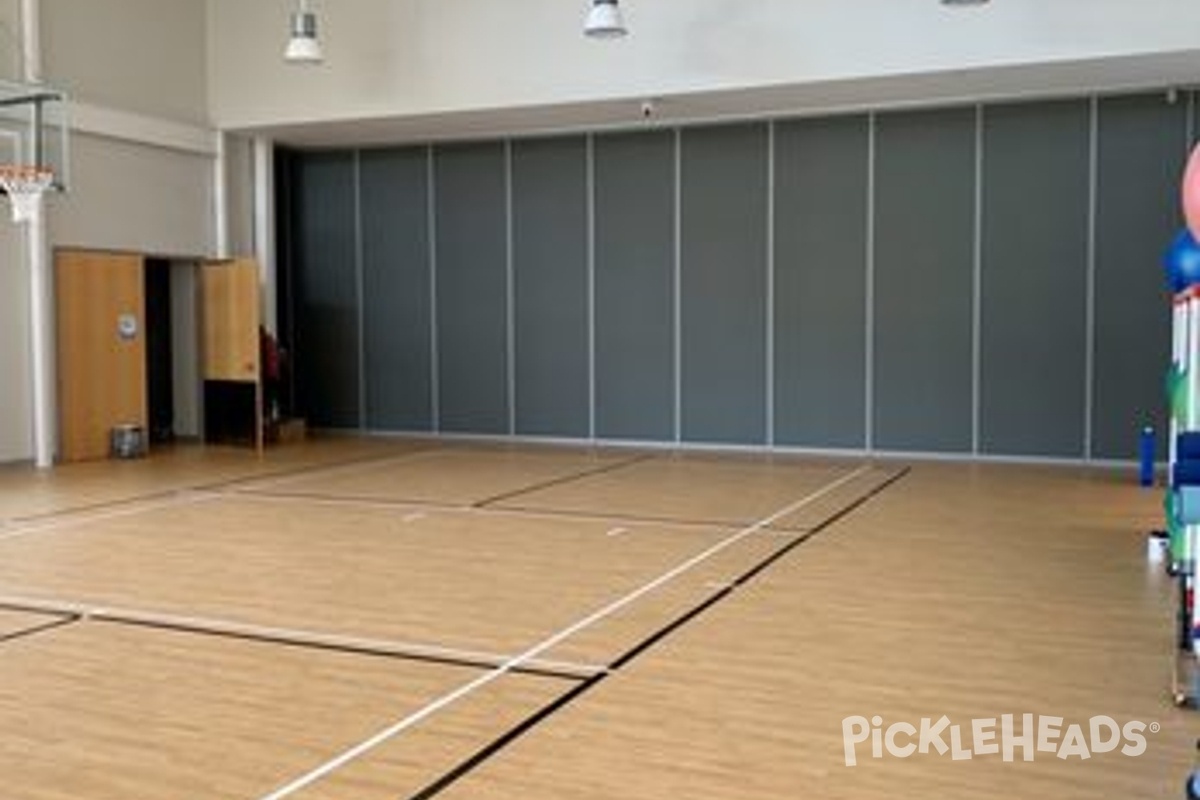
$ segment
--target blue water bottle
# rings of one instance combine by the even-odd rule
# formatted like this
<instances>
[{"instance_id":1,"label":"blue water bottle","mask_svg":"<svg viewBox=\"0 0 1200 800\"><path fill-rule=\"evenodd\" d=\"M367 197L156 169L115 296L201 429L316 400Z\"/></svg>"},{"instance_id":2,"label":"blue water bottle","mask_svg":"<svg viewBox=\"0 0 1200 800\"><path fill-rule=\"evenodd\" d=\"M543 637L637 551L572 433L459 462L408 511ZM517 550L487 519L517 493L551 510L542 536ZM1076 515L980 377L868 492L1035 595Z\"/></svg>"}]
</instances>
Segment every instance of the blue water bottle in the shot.
<instances>
[{"instance_id":1,"label":"blue water bottle","mask_svg":"<svg viewBox=\"0 0 1200 800\"><path fill-rule=\"evenodd\" d=\"M1139 482L1142 487L1149 487L1154 485L1155 459L1155 436L1153 428L1146 425L1141 431L1139 453L1140 451L1140 462Z\"/></svg>"}]
</instances>

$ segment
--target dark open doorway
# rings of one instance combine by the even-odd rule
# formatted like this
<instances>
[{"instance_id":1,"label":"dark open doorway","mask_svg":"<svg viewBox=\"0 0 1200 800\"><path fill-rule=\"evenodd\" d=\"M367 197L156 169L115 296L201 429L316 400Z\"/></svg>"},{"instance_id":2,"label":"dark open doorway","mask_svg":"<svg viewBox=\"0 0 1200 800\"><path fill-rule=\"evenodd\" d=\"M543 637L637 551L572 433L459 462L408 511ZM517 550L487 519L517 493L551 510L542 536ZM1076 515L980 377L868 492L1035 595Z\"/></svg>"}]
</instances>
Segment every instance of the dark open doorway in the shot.
<instances>
[{"instance_id":1,"label":"dark open doorway","mask_svg":"<svg viewBox=\"0 0 1200 800\"><path fill-rule=\"evenodd\" d=\"M173 441L176 435L175 426L174 371L172 340L171 262L165 259L147 258L144 273L145 287L145 321L147 376L148 432L151 444L159 444Z\"/></svg>"}]
</instances>

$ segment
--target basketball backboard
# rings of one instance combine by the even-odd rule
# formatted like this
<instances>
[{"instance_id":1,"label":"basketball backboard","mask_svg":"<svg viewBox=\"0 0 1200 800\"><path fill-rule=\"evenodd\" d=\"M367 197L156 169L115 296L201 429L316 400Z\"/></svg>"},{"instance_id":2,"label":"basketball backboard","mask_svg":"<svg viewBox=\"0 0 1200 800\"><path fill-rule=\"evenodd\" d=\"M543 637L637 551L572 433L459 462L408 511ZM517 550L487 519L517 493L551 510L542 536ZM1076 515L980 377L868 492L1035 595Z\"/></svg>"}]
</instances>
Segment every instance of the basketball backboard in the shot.
<instances>
[{"instance_id":1,"label":"basketball backboard","mask_svg":"<svg viewBox=\"0 0 1200 800\"><path fill-rule=\"evenodd\" d=\"M48 87L11 82L0 81L0 165L11 165L51 170L54 174L53 189L63 192L69 184L69 125L66 115L66 100L62 93Z\"/></svg>"}]
</instances>

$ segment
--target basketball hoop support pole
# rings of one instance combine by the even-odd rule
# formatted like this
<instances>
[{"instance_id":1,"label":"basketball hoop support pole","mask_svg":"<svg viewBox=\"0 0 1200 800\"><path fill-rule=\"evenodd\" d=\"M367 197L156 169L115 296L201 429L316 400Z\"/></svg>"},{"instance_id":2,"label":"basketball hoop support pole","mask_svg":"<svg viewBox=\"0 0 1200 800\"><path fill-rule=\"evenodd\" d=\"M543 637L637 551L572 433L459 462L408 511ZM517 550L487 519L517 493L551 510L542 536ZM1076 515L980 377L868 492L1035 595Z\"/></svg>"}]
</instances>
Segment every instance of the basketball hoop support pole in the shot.
<instances>
[{"instance_id":1,"label":"basketball hoop support pole","mask_svg":"<svg viewBox=\"0 0 1200 800\"><path fill-rule=\"evenodd\" d=\"M30 272L30 319L33 437L34 463L38 469L49 469L54 462L56 401L53 393L54 345L51 333L54 322L51 301L51 280L48 261L48 239L44 216L44 196L38 199L39 209L24 225L26 258ZM40 0L21 0L21 45L23 78L27 83L36 84L41 82L42 74Z\"/></svg>"},{"instance_id":2,"label":"basketball hoop support pole","mask_svg":"<svg viewBox=\"0 0 1200 800\"><path fill-rule=\"evenodd\" d=\"M30 272L30 318L33 391L34 455L35 466L40 469L51 468L54 458L54 413L55 401L52 393L53 349L50 333L53 321L50 312L50 288L44 213L36 213L31 219L24 223ZM38 203L43 204L45 199L39 196Z\"/></svg>"}]
</instances>

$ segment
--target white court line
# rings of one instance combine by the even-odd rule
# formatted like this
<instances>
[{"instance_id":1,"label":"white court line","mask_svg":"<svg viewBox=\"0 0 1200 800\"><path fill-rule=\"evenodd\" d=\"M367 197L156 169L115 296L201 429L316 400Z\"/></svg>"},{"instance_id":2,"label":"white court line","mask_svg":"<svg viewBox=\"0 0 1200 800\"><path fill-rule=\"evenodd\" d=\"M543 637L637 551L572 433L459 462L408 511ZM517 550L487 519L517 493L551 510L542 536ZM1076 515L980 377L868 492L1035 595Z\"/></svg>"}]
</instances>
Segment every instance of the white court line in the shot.
<instances>
[{"instance_id":1,"label":"white court line","mask_svg":"<svg viewBox=\"0 0 1200 800\"><path fill-rule=\"evenodd\" d=\"M782 528L778 529L773 528L764 532L764 535L779 538L792 538L813 532L812 529L802 530Z\"/></svg>"},{"instance_id":2,"label":"white court line","mask_svg":"<svg viewBox=\"0 0 1200 800\"><path fill-rule=\"evenodd\" d=\"M871 466L863 465L802 499L796 501L726 538L639 588L597 610L488 672L450 692L291 782L265 796L259 800L281 800L305 788L443 709L495 681L560 644L567 639L614 614L741 541L757 533L790 514L856 478Z\"/></svg>"},{"instance_id":3,"label":"white court line","mask_svg":"<svg viewBox=\"0 0 1200 800\"><path fill-rule=\"evenodd\" d=\"M200 634L227 635L307 646L327 647L401 657L424 658L476 663L483 667L507 662L513 657L509 654L447 647L426 643L352 636L295 628L263 625L212 618L171 614L78 602L52 600L22 596L0 595L0 607L14 608L32 612L61 615L74 615L86 620L143 625L193 632ZM608 666L550 659L535 659L525 662L524 666L534 669L564 672L586 677L608 672Z\"/></svg>"},{"instance_id":4,"label":"white court line","mask_svg":"<svg viewBox=\"0 0 1200 800\"><path fill-rule=\"evenodd\" d=\"M608 531L606 534L607 537L612 538L618 537L629 533L629 529L624 527L615 527Z\"/></svg>"},{"instance_id":5,"label":"white court line","mask_svg":"<svg viewBox=\"0 0 1200 800\"><path fill-rule=\"evenodd\" d=\"M220 495L184 490L174 493L171 497L155 501L131 501L122 504L117 508L88 512L73 513L68 511L62 515L23 523L14 522L0 530L0 540L6 540L44 531L65 529L85 524L132 516L166 508L211 501L223 497Z\"/></svg>"}]
</instances>

